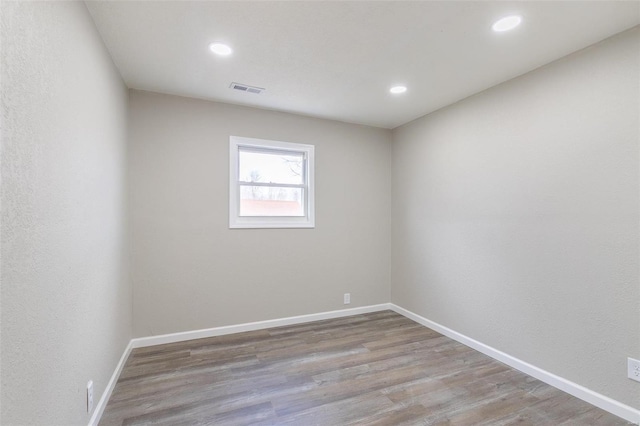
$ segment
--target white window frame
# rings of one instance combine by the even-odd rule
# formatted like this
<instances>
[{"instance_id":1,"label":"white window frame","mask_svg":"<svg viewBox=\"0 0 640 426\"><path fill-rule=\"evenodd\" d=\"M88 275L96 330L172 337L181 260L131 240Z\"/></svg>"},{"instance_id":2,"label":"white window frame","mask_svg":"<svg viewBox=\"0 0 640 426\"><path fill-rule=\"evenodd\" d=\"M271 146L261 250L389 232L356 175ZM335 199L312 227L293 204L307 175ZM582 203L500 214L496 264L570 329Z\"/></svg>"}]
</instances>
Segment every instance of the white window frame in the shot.
<instances>
[{"instance_id":1,"label":"white window frame","mask_svg":"<svg viewBox=\"0 0 640 426\"><path fill-rule=\"evenodd\" d=\"M315 228L314 175L314 146L312 145L234 136L230 136L229 151L230 155L229 180L229 228ZM242 146L263 151L302 153L305 159L304 170L305 177L303 187L305 216L290 217L276 216L240 216L240 191L239 168L239 150ZM281 186L276 183L272 186Z\"/></svg>"}]
</instances>

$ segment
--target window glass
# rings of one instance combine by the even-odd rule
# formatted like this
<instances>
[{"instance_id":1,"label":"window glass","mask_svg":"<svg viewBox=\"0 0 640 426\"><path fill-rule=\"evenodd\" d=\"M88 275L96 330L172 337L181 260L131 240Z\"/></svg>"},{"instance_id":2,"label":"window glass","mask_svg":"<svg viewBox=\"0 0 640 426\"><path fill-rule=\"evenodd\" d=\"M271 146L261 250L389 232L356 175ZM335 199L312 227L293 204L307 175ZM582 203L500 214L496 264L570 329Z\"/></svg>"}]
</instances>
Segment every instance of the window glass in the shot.
<instances>
[{"instance_id":1,"label":"window glass","mask_svg":"<svg viewBox=\"0 0 640 426\"><path fill-rule=\"evenodd\" d=\"M240 216L304 216L304 210L303 189L299 188L295 188L266 186L255 186L241 185L240 190Z\"/></svg>"},{"instance_id":2,"label":"window glass","mask_svg":"<svg viewBox=\"0 0 640 426\"><path fill-rule=\"evenodd\" d=\"M304 154L300 153L272 152L256 151L244 148L240 148L239 153L239 181L244 182L279 183L284 184L304 184L304 171L303 167L304 159Z\"/></svg>"}]
</instances>

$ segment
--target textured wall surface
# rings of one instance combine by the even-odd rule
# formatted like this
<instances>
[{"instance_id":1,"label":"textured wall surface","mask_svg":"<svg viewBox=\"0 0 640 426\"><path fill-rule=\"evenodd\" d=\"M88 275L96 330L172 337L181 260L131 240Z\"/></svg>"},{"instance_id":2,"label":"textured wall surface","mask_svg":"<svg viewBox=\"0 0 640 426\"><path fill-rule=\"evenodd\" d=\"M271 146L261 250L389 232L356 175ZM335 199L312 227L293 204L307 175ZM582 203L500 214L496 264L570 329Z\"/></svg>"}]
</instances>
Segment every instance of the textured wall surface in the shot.
<instances>
[{"instance_id":1,"label":"textured wall surface","mask_svg":"<svg viewBox=\"0 0 640 426\"><path fill-rule=\"evenodd\" d=\"M127 92L104 47L83 2L1 2L2 78L1 289L1 425L82 425L90 419L85 406L86 384L91 379L95 382L94 398L97 403L131 335L131 289L127 278L126 251L125 178L126 154Z\"/></svg>"},{"instance_id":2,"label":"textured wall surface","mask_svg":"<svg viewBox=\"0 0 640 426\"><path fill-rule=\"evenodd\" d=\"M145 336L271 319L387 302L390 296L390 131L324 120L146 92L130 91L130 149L129 154L134 302L134 336ZM229 135L302 143L315 145L316 228L312 229L228 229ZM351 292L351 306L342 305L343 295Z\"/></svg>"},{"instance_id":3,"label":"textured wall surface","mask_svg":"<svg viewBox=\"0 0 640 426\"><path fill-rule=\"evenodd\" d=\"M392 301L414 312L532 364L639 409L640 384L626 378L626 357L640 358L639 209L638 155L639 139L639 81L640 34L637 28L394 130L393 161Z\"/></svg>"}]
</instances>

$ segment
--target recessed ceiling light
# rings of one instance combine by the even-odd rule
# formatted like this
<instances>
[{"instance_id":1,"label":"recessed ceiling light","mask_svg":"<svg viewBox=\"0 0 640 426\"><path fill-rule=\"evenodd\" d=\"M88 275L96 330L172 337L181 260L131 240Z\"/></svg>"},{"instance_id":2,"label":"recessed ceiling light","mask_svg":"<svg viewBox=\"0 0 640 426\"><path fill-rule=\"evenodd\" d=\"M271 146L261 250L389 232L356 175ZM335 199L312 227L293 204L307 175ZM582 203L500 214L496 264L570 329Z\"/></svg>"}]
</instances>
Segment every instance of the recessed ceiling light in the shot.
<instances>
[{"instance_id":1,"label":"recessed ceiling light","mask_svg":"<svg viewBox=\"0 0 640 426\"><path fill-rule=\"evenodd\" d=\"M399 94L403 93L407 91L407 87L403 86L395 86L391 88L390 87L390 92L394 94Z\"/></svg>"},{"instance_id":2,"label":"recessed ceiling light","mask_svg":"<svg viewBox=\"0 0 640 426\"><path fill-rule=\"evenodd\" d=\"M514 15L513 16L509 16L502 18L495 22L492 26L493 31L498 32L503 32L511 30L517 27L521 23L522 19L520 16Z\"/></svg>"},{"instance_id":3,"label":"recessed ceiling light","mask_svg":"<svg viewBox=\"0 0 640 426\"><path fill-rule=\"evenodd\" d=\"M232 53L232 49L228 45L220 43L212 43L209 45L209 49L214 53L218 55L226 56L231 54Z\"/></svg>"}]
</instances>

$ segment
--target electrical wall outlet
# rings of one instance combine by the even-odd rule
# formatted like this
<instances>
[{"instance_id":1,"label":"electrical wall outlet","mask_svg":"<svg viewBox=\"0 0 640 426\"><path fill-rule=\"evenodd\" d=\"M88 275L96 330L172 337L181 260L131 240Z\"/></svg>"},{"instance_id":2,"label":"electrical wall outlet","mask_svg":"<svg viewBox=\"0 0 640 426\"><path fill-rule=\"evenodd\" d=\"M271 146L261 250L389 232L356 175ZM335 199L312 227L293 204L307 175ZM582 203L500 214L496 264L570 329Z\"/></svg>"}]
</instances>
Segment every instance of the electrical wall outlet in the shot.
<instances>
[{"instance_id":1,"label":"electrical wall outlet","mask_svg":"<svg viewBox=\"0 0 640 426\"><path fill-rule=\"evenodd\" d=\"M628 378L640 382L640 360L632 359L633 358L628 358Z\"/></svg>"},{"instance_id":2,"label":"electrical wall outlet","mask_svg":"<svg viewBox=\"0 0 640 426\"><path fill-rule=\"evenodd\" d=\"M87 406L87 412L89 413L92 411L93 407L93 382L90 380L87 384L87 395L86 393L87 400L86 398Z\"/></svg>"},{"instance_id":3,"label":"electrical wall outlet","mask_svg":"<svg viewBox=\"0 0 640 426\"><path fill-rule=\"evenodd\" d=\"M344 304L350 304L350 293L345 293L344 296Z\"/></svg>"}]
</instances>

